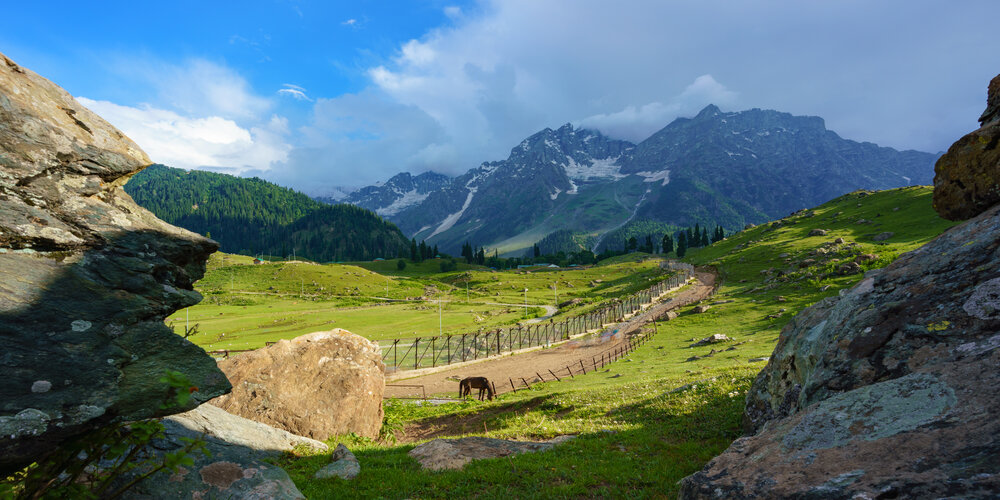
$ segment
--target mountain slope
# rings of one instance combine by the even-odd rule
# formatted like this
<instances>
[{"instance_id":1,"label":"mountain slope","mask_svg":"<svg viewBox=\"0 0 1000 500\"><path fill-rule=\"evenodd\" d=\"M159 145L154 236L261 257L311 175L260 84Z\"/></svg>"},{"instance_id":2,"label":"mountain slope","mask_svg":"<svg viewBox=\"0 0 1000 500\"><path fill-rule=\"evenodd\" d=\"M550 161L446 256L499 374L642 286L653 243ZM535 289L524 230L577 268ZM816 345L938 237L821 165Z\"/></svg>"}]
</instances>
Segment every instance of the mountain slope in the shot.
<instances>
[{"instance_id":1,"label":"mountain slope","mask_svg":"<svg viewBox=\"0 0 1000 500\"><path fill-rule=\"evenodd\" d=\"M452 179L448 176L428 171L416 176L404 172L396 175L383 184L362 188L352 193L342 201L373 211L382 216L389 216L394 215L408 207L415 205L423 201L430 193L447 185Z\"/></svg>"},{"instance_id":2,"label":"mountain slope","mask_svg":"<svg viewBox=\"0 0 1000 500\"><path fill-rule=\"evenodd\" d=\"M407 234L452 251L466 240L513 254L559 229L592 236L593 245L601 245L605 234L641 219L679 226L720 224L733 231L749 223L760 223L857 189L883 189L931 182L936 155L914 151L902 151L844 139L826 129L823 119L757 109L726 114L711 104L693 118L679 118L637 145L608 138L595 131L575 129L568 124L556 130L546 129L519 143L506 160L484 163L429 194L422 201L388 216Z\"/></svg>"},{"instance_id":3,"label":"mountain slope","mask_svg":"<svg viewBox=\"0 0 1000 500\"><path fill-rule=\"evenodd\" d=\"M342 260L369 260L376 257L394 257L408 249L408 241L397 227L367 210L350 205L324 205L301 193L255 178L243 178L203 171L188 171L152 164L132 177L124 189L137 203L170 223L201 234L209 234L221 244L221 251L244 254L295 255L319 261Z\"/></svg>"}]
</instances>

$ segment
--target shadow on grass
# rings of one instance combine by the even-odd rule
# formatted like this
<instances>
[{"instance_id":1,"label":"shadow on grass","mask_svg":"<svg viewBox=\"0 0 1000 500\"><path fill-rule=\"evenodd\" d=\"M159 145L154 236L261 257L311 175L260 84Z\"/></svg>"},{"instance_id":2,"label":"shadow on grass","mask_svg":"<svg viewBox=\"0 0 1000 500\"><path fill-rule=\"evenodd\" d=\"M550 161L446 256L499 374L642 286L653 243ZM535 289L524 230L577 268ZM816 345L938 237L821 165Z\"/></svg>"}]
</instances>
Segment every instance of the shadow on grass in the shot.
<instances>
[{"instance_id":1,"label":"shadow on grass","mask_svg":"<svg viewBox=\"0 0 1000 500\"><path fill-rule=\"evenodd\" d=\"M726 448L739 434L743 404L742 397L733 397L733 383L719 382L691 388L678 394L667 392L606 411L623 430L588 432L549 451L476 461L461 470L445 471L425 471L407 454L413 447L409 444L389 447L361 446L354 450L362 468L361 474L349 483L338 479L314 480L311 476L329 460L329 454L292 460L283 464L308 498L441 498L466 497L489 498L660 498L677 496L678 480L702 468L706 462ZM561 405L553 401L554 394L488 408L458 418L502 421L503 411L547 412L596 417L594 409ZM748 385L750 380L741 380L738 386ZM442 417L422 420L440 422Z\"/></svg>"}]
</instances>

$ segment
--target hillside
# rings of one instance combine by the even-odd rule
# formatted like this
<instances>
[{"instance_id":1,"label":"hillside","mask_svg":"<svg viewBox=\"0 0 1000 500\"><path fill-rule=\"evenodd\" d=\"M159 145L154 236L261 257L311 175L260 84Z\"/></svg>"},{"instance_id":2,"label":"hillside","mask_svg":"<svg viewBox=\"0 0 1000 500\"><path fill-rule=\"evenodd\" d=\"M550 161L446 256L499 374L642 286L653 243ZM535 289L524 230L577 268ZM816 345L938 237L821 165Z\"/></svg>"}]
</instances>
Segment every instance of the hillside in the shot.
<instances>
[{"instance_id":1,"label":"hillside","mask_svg":"<svg viewBox=\"0 0 1000 500\"><path fill-rule=\"evenodd\" d=\"M404 205L402 188L392 188L393 195L378 203L379 196L364 196L364 206L381 211L406 233L452 252L467 240L514 256L554 231L567 230L601 244L605 235L635 221L643 220L674 226L721 225L733 232L748 223L761 223L857 189L883 189L931 182L936 154L900 150L844 139L825 127L824 119L759 109L728 113L710 105L692 118L679 118L637 145L609 138L596 131L577 129L568 124L556 129L545 129L520 142L503 161L486 162L432 191L409 191ZM368 187L358 193L386 191Z\"/></svg>"},{"instance_id":2,"label":"hillside","mask_svg":"<svg viewBox=\"0 0 1000 500\"><path fill-rule=\"evenodd\" d=\"M124 189L139 204L167 222L210 237L219 242L222 251L250 255L265 254L285 257L292 254L317 261L368 260L378 257L392 258L408 250L409 243L397 227L367 210L346 204L329 206L313 200L301 193L255 178L243 178L197 170L187 171L159 165L151 165L133 176Z\"/></svg>"},{"instance_id":3,"label":"hillside","mask_svg":"<svg viewBox=\"0 0 1000 500\"><path fill-rule=\"evenodd\" d=\"M597 371L504 394L496 401L421 406L391 401L387 404L387 426L408 444L381 443L340 437L369 469L351 484L356 495L385 497L468 496L497 491L514 492L517 496L592 497L676 496L680 479L698 470L740 435L745 393L773 349L780 331L800 309L857 283L865 269L884 266L897 255L923 245L953 224L938 217L930 207L930 187L913 187L874 193L855 192L775 222L752 228L706 248L692 251L689 261L714 266L725 280L715 297L704 302L710 309L700 315L687 306L676 319L658 324L653 338L623 360ZM579 437L548 452L471 463L460 472L425 472L406 453L421 436L445 437L470 434L501 438L541 440L572 433ZM312 474L329 461L329 453L288 459L283 464L307 497L325 497L334 493L334 484L312 478ZM690 347L695 340L722 332L733 340L721 344ZM863 263L845 275L837 269L858 259ZM389 484L381 479L390 472L396 480Z\"/></svg>"}]
</instances>

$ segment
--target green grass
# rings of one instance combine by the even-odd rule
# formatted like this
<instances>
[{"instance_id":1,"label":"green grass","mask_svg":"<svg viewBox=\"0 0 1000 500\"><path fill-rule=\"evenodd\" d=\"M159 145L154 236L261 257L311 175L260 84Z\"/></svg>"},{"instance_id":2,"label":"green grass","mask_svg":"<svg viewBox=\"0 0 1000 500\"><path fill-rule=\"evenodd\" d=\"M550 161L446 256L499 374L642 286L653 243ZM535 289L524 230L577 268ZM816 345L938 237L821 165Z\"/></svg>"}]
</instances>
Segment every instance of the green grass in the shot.
<instances>
[{"instance_id":1,"label":"green grass","mask_svg":"<svg viewBox=\"0 0 1000 500\"><path fill-rule=\"evenodd\" d=\"M391 427L414 425L444 428L446 433L535 440L576 433L578 438L547 452L474 462L461 471L425 472L406 454L414 445L379 443L351 436L333 437L329 443L347 443L362 464L362 475L349 483L338 479L314 480L311 475L329 461L329 454L288 457L281 462L308 498L374 497L389 498L439 498L473 496L484 498L660 498L677 496L677 480L698 470L739 436L745 394L764 361L750 361L770 355L781 328L801 309L856 283L863 275L836 275L836 268L859 254L874 253L880 257L863 267L881 267L901 253L915 249L954 224L938 218L931 208L929 187L915 187L864 195L851 193L813 210L786 218L780 225L756 227L688 255L689 262L715 266L726 279L716 296L705 302L731 301L696 315L686 306L676 320L657 324L657 334L628 357L599 371L502 395L493 402L468 402L431 406L388 402L385 416ZM724 333L734 341L713 346L690 347L692 341L716 333ZM886 230L895 234L883 244L871 239ZM640 271L642 263L610 262L606 267L635 265ZM826 236L807 236L812 229L828 229ZM808 254L820 247L831 251L819 257ZM843 245L826 245L840 236L846 240ZM805 258L817 259L812 265L798 267ZM856 224L862 218L873 224Z\"/></svg>"},{"instance_id":2,"label":"green grass","mask_svg":"<svg viewBox=\"0 0 1000 500\"><path fill-rule=\"evenodd\" d=\"M438 259L408 264L401 273L393 260L323 265L306 262L277 262L253 265L250 257L215 253L208 262L206 275L195 287L205 297L201 304L175 312L165 322L179 332L194 324L198 332L188 338L207 350L260 348L267 342L293 338L310 332L342 328L374 340L468 333L512 324L546 314L541 305L551 306L577 298L578 302L559 311L554 320L590 311L609 299L632 294L669 276L659 269L659 259L641 253L620 257L590 268L538 268L503 271L461 264L457 271L441 273Z\"/></svg>"}]
</instances>

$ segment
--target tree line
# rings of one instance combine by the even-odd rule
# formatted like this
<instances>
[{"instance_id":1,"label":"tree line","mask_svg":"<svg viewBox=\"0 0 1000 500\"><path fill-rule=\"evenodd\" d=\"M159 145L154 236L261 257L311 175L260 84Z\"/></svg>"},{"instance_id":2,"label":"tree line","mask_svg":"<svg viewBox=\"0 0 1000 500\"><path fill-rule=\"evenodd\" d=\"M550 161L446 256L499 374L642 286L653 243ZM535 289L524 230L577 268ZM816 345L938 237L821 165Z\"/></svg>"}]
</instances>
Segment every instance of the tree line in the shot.
<instances>
[{"instance_id":1,"label":"tree line","mask_svg":"<svg viewBox=\"0 0 1000 500\"><path fill-rule=\"evenodd\" d=\"M318 202L301 193L255 178L244 178L204 171L175 169L161 165L151 165L133 176L124 188L137 203L167 222L212 238L219 242L222 251L247 255L294 256L321 262L327 262L392 258L407 255L408 241L399 229L370 211L349 204L329 205Z\"/></svg>"}]
</instances>

